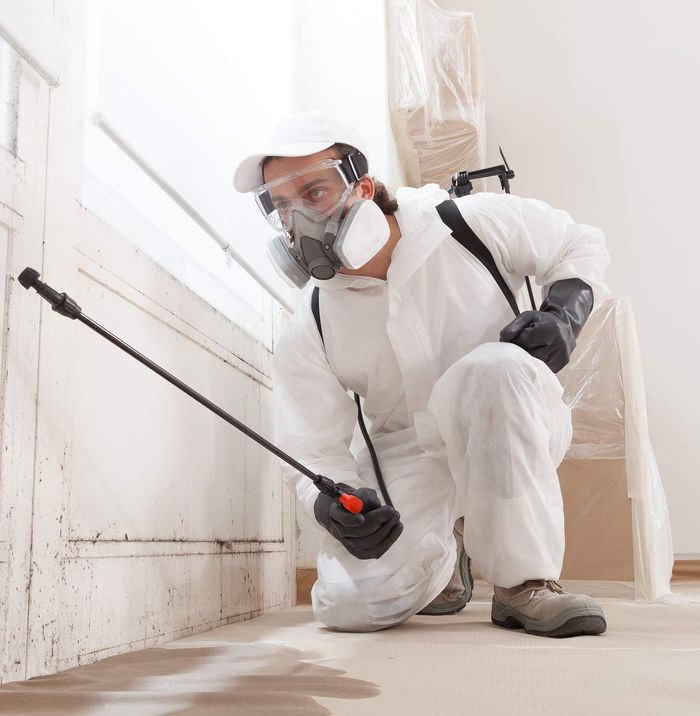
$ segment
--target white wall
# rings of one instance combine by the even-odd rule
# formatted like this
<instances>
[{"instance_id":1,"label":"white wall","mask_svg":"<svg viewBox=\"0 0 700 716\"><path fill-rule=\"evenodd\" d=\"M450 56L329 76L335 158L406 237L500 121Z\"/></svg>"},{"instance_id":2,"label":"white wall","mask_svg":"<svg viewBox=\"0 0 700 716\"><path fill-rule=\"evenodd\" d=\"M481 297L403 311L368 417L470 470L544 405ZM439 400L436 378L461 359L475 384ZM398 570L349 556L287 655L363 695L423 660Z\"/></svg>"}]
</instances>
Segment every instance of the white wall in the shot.
<instances>
[{"instance_id":1,"label":"white wall","mask_svg":"<svg viewBox=\"0 0 700 716\"><path fill-rule=\"evenodd\" d=\"M516 174L513 192L540 198L569 211L575 219L604 229L613 261L608 280L615 295L631 297L638 325L645 370L651 436L668 496L676 554L700 554L700 528L697 516L700 503L700 382L697 377L700 336L697 331L697 266L700 261L697 220L700 150L700 45L697 41L700 6L686 1L591 0L585 3L556 0L439 0L442 8L474 12L480 37L486 93L488 161L496 162L499 142Z\"/></svg>"},{"instance_id":2,"label":"white wall","mask_svg":"<svg viewBox=\"0 0 700 716\"><path fill-rule=\"evenodd\" d=\"M45 0L39 36L32 37L32 25L23 14L26 3L13 3L13 15L1 15L29 45L37 45L62 76L61 85L52 90L23 62L21 75L17 157L0 146L0 326L2 334L0 485L0 683L56 671L290 605L293 600L293 502L275 458L81 325L55 314L38 296L19 287L16 277L27 264L38 268L47 283L70 293L90 316L193 385L260 433L272 434L270 352L263 341L215 309L82 203L84 180L83 152L89 107L88 0ZM194 195L204 209L212 209L205 181L218 176L230 187L231 149L212 150L217 135L212 133L193 158L159 136L158 150L182 171L177 158L197 165ZM111 109L128 106L135 129L150 110L143 93L123 96ZM254 106L256 94L241 81L232 89L238 102ZM258 16L248 20L244 9L235 19L252 36L261 31ZM141 205L144 220L161 206ZM124 215L136 209L124 201ZM182 52L197 52L194 44Z\"/></svg>"},{"instance_id":3,"label":"white wall","mask_svg":"<svg viewBox=\"0 0 700 716\"><path fill-rule=\"evenodd\" d=\"M350 3L343 0L294 0L293 52L292 56L294 64L291 99L293 111L324 109L357 129L367 141L370 172L383 179L391 186L401 185L401 177L390 127L387 97L386 21L384 2L376 0L356 0Z\"/></svg>"}]
</instances>

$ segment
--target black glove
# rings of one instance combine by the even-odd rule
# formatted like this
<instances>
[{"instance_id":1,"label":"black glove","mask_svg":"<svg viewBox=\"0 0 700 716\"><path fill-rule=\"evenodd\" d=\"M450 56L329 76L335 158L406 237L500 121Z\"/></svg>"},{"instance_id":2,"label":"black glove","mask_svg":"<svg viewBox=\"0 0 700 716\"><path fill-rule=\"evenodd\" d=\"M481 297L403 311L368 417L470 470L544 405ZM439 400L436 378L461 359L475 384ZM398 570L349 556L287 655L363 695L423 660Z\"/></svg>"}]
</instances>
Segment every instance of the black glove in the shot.
<instances>
[{"instance_id":1,"label":"black glove","mask_svg":"<svg viewBox=\"0 0 700 716\"><path fill-rule=\"evenodd\" d=\"M393 545L403 530L399 514L392 506L382 506L375 490L368 488L354 489L339 482L339 486L345 492L356 496L364 502L362 513L355 514L346 510L332 498L320 492L314 504L314 513L317 520L330 534L343 544L350 554L359 559L375 559L380 557Z\"/></svg>"},{"instance_id":2,"label":"black glove","mask_svg":"<svg viewBox=\"0 0 700 716\"><path fill-rule=\"evenodd\" d=\"M578 278L557 281L552 284L546 298L538 311L525 311L501 331L499 339L503 342L510 342L523 348L532 356L545 362L555 374L568 363L578 336L593 307L593 293L590 286Z\"/></svg>"}]
</instances>

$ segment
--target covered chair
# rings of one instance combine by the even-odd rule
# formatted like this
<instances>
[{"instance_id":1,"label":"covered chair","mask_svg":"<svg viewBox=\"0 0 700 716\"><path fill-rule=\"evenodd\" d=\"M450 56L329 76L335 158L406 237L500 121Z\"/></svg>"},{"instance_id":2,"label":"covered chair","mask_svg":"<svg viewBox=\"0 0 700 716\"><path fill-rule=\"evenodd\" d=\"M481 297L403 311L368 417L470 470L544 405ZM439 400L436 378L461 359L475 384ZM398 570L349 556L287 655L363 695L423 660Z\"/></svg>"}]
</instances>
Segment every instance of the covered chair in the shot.
<instances>
[{"instance_id":1,"label":"covered chair","mask_svg":"<svg viewBox=\"0 0 700 716\"><path fill-rule=\"evenodd\" d=\"M572 444L558 471L563 492L566 524L566 550L563 575L565 579L634 580L636 600L654 601L670 593L673 552L669 516L663 487L649 438L641 358L631 303L626 298L607 301L594 311L583 329L570 363L558 375L565 391L565 400L571 404L574 430Z\"/></svg>"},{"instance_id":2,"label":"covered chair","mask_svg":"<svg viewBox=\"0 0 700 716\"><path fill-rule=\"evenodd\" d=\"M483 168L485 127L483 94L479 63L478 39L473 14L465 12L447 12L430 0L390 0L388 8L389 86L389 103L391 123L407 185L418 187L431 182L447 188L453 174L459 171ZM475 189L484 188L481 179Z\"/></svg>"}]
</instances>

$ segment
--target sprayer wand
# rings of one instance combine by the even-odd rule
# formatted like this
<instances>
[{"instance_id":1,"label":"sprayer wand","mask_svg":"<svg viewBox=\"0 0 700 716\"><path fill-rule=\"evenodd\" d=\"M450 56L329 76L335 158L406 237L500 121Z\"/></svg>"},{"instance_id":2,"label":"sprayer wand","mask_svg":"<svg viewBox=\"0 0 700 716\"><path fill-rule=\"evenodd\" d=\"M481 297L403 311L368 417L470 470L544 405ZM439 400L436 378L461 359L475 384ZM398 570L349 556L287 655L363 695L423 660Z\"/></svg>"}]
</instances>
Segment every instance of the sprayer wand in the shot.
<instances>
[{"instance_id":1,"label":"sprayer wand","mask_svg":"<svg viewBox=\"0 0 700 716\"><path fill-rule=\"evenodd\" d=\"M39 280L40 272L28 267L23 270L18 278L21 285L26 289L34 288L40 296L50 303L53 310L61 315L81 322L175 386L202 405L264 447L301 473L312 480L320 492L334 499L348 511L354 513L360 513L364 505L358 497L343 492L334 481L325 476L316 474L294 459L286 453L161 367L97 323L83 314L80 306L67 293L61 293Z\"/></svg>"}]
</instances>

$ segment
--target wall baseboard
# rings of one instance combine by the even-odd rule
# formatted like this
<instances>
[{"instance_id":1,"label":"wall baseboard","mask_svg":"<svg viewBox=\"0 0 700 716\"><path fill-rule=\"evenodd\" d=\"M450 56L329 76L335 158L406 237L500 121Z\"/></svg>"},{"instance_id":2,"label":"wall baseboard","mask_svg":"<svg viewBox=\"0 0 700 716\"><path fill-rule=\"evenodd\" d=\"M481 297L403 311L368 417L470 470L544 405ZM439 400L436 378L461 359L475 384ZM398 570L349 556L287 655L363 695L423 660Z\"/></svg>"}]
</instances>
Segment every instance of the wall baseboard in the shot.
<instances>
[{"instance_id":1,"label":"wall baseboard","mask_svg":"<svg viewBox=\"0 0 700 716\"><path fill-rule=\"evenodd\" d=\"M311 589L317 578L317 570L314 568L296 568L296 584L297 592L296 603L299 605L306 605L311 604ZM687 581L700 581L700 559L698 560L675 560L673 569L672 578L672 582Z\"/></svg>"},{"instance_id":2,"label":"wall baseboard","mask_svg":"<svg viewBox=\"0 0 700 716\"><path fill-rule=\"evenodd\" d=\"M314 568L296 568L296 605L307 605L311 604L311 590L317 578L317 570Z\"/></svg>"},{"instance_id":3,"label":"wall baseboard","mask_svg":"<svg viewBox=\"0 0 700 716\"><path fill-rule=\"evenodd\" d=\"M700 581L700 559L695 559L693 560L675 560L672 575L672 581Z\"/></svg>"}]
</instances>

